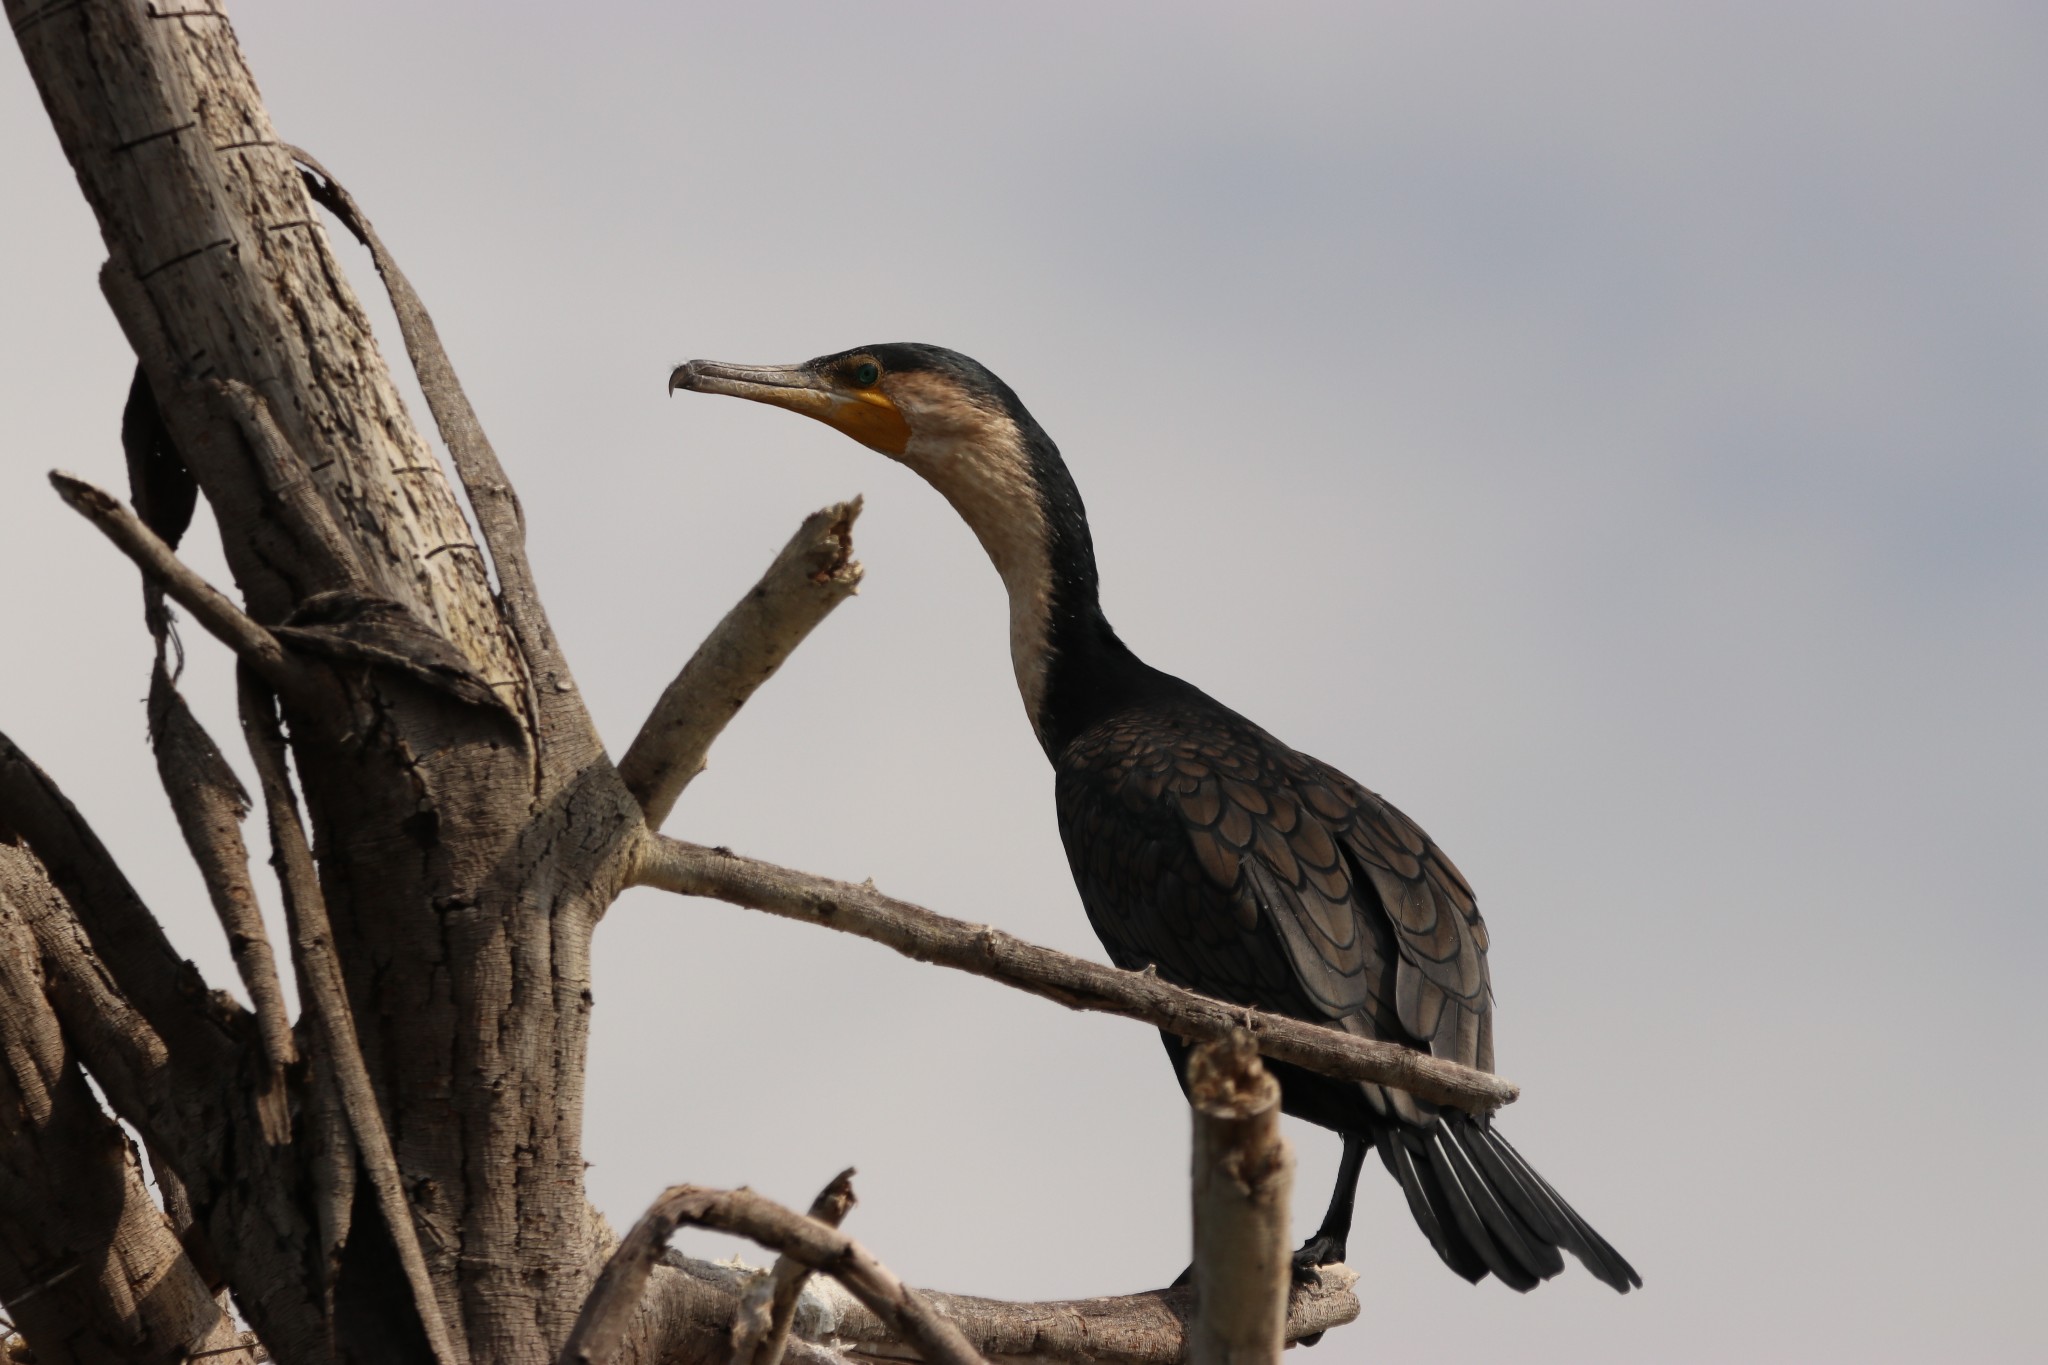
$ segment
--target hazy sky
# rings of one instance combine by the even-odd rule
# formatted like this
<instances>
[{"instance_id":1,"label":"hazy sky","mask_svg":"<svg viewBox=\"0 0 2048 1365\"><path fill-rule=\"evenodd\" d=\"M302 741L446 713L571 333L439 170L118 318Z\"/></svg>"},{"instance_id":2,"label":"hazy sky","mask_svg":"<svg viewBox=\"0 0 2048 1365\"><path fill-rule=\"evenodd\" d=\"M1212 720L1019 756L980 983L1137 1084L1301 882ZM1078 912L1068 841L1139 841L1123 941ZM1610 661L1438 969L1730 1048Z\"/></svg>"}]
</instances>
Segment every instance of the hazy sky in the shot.
<instances>
[{"instance_id":1,"label":"hazy sky","mask_svg":"<svg viewBox=\"0 0 2048 1365\"><path fill-rule=\"evenodd\" d=\"M862 490L865 584L738 720L668 826L1099 957L1056 842L1050 781L1010 681L1000 583L949 508L911 476L820 426L754 405L662 394L667 367L690 356L783 362L874 340L929 340L973 353L1010 381L1062 445L1089 502L1111 617L1133 647L1402 804L1474 880L1493 933L1500 1069L1525 1087L1503 1130L1645 1274L1646 1290L1619 1300L1576 1268L1525 1298L1445 1271L1374 1162L1351 1245L1366 1316L1311 1361L1993 1361L2045 1357L2040 978L2048 673L2048 18L2034 5L1710 5L305 5L239 0L230 7L279 128L345 179L421 289L525 502L552 616L615 753L673 670L811 508ZM1028 1298L1159 1285L1186 1262L1186 1116L1155 1036L736 908L636 892L600 931L588 1142L593 1197L621 1222L667 1182L746 1183L799 1204L843 1164L861 1168L854 1232L916 1283ZM217 985L234 976L155 784L142 733L148 650L133 572L42 483L55 465L119 486L118 413L131 363L95 287L99 239L18 61L0 59L0 723L61 778ZM1319 1217L1338 1143L1298 1125L1300 1233ZM232 733L223 652L191 632L194 702ZM208 525L189 555L225 582Z\"/></svg>"}]
</instances>

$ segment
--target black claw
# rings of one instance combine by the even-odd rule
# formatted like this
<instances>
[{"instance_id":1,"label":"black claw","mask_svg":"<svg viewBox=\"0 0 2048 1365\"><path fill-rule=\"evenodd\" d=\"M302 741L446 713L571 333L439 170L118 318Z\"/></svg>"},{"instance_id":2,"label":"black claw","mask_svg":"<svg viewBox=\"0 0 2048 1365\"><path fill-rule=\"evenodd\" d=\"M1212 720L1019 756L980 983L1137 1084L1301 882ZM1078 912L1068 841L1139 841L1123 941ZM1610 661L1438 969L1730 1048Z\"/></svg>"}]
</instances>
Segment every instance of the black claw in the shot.
<instances>
[{"instance_id":1,"label":"black claw","mask_svg":"<svg viewBox=\"0 0 2048 1365\"><path fill-rule=\"evenodd\" d=\"M1342 1262L1347 1254L1345 1242L1324 1233L1312 1238L1293 1254L1292 1261L1294 1278L1300 1282L1313 1282L1319 1279L1317 1271L1320 1266Z\"/></svg>"}]
</instances>

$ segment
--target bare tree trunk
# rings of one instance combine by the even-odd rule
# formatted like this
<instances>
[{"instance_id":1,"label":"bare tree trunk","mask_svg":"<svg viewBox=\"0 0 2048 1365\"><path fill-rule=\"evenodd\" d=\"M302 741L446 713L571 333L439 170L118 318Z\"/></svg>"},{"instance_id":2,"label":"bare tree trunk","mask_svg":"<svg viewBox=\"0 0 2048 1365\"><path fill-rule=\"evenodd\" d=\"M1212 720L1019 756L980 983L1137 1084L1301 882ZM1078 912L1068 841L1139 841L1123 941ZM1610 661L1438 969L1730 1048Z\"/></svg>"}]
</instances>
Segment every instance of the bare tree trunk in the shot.
<instances>
[{"instance_id":1,"label":"bare tree trunk","mask_svg":"<svg viewBox=\"0 0 2048 1365\"><path fill-rule=\"evenodd\" d=\"M249 616L282 645L291 685L276 687L304 790L351 1021L411 1209L394 1227L369 1180L327 1180L353 1190L353 1209L317 1217L299 1195L315 1178L298 1147L268 1144L225 1056L192 1068L199 1091L222 1095L222 1142L268 1153L264 1195L286 1226L263 1226L189 1115L129 1114L179 1174L252 1322L281 1355L543 1362L573 1320L601 1252L582 1191L581 1110L590 933L619 886L620 851L640 814L600 750L564 670L549 671L551 731L538 724L531 660L492 594L484 556L429 448L414 430L331 251L294 159L275 134L223 12L196 0L173 9L123 0L7 0L7 14L110 250L104 281L179 459L213 506ZM393 1292L412 1243L424 1256L432 1297ZM295 1106L303 1119L330 1067L317 1063L295 1078ZM322 1247L319 1224L351 1232ZM302 1267L323 1267L311 1293ZM100 942L90 906L76 906Z\"/></svg>"}]
</instances>

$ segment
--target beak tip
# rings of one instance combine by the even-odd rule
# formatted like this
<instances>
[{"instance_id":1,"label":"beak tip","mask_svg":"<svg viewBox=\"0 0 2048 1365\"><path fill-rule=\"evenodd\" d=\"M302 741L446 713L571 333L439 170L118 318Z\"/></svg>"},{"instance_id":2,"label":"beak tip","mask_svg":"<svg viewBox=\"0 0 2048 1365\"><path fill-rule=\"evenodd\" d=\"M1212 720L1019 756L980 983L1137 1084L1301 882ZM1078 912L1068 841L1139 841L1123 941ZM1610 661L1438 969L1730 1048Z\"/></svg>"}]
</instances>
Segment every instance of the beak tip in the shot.
<instances>
[{"instance_id":1,"label":"beak tip","mask_svg":"<svg viewBox=\"0 0 2048 1365\"><path fill-rule=\"evenodd\" d=\"M673 368L667 381L667 391L670 396L680 388L688 389L694 386L695 374L695 362L686 362Z\"/></svg>"}]
</instances>

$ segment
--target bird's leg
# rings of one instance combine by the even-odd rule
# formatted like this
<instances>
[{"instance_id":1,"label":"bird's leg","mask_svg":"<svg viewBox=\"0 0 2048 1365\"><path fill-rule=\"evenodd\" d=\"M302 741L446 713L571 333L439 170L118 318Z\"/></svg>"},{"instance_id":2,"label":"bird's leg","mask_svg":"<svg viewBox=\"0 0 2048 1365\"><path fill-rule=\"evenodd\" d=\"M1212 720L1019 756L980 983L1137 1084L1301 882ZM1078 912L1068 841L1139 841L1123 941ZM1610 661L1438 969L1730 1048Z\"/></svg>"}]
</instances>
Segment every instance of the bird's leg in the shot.
<instances>
[{"instance_id":1,"label":"bird's leg","mask_svg":"<svg viewBox=\"0 0 2048 1365\"><path fill-rule=\"evenodd\" d=\"M1370 1144L1369 1138L1345 1134L1342 1157L1331 1200L1320 1228L1293 1256L1293 1265L1296 1278L1312 1278L1315 1267L1343 1261L1347 1253L1348 1234L1351 1228L1356 1194L1364 1159Z\"/></svg>"}]
</instances>

